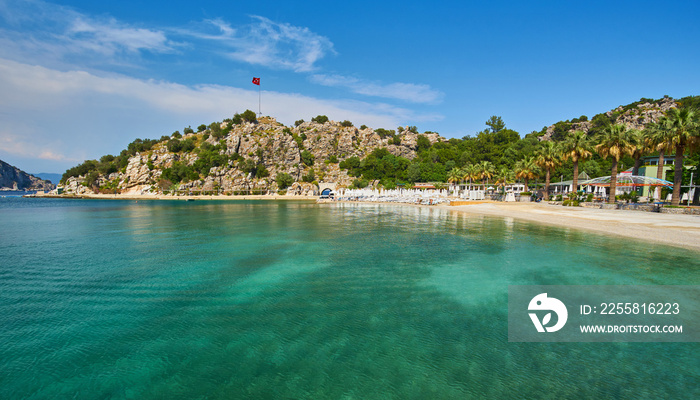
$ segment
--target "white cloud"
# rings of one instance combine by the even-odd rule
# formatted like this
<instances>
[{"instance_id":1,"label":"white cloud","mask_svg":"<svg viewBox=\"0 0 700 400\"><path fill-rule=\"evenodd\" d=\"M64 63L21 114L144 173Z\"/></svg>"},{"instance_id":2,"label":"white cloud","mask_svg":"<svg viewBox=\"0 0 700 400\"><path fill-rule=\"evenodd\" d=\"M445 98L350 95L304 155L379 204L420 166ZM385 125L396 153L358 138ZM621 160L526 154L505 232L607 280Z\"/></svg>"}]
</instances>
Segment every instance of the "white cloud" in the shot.
<instances>
[{"instance_id":1,"label":"white cloud","mask_svg":"<svg viewBox=\"0 0 700 400\"><path fill-rule=\"evenodd\" d=\"M63 6L37 1L25 1L5 0L0 3L0 18L6 22L6 29L0 29L0 56L34 63L55 64L63 63L67 60L74 62L87 61L109 63L120 57L138 55L145 51L154 53L173 52L180 45L168 39L164 31L131 26L111 18L93 18Z\"/></svg>"},{"instance_id":2,"label":"white cloud","mask_svg":"<svg viewBox=\"0 0 700 400\"><path fill-rule=\"evenodd\" d=\"M82 16L76 16L67 30L65 38L77 49L85 49L109 55L124 51L136 53L145 50L156 52L168 52L173 51L172 45L167 38L164 32L160 31L126 26L113 19L102 21L92 20Z\"/></svg>"},{"instance_id":3,"label":"white cloud","mask_svg":"<svg viewBox=\"0 0 700 400\"><path fill-rule=\"evenodd\" d=\"M414 103L436 103L440 102L443 96L441 92L431 88L430 85L406 83L397 83L383 84L364 80L357 78L338 75L332 75L316 74L311 76L311 80L316 83L326 86L347 88L356 93L371 96L402 100Z\"/></svg>"},{"instance_id":4,"label":"white cloud","mask_svg":"<svg viewBox=\"0 0 700 400\"><path fill-rule=\"evenodd\" d=\"M255 22L235 28L221 19L206 20L208 24L216 29L215 33L208 33L203 31L177 30L182 35L197 39L215 41L224 46L218 52L229 58L251 64L260 65L274 69L285 69L297 72L308 72L317 69L316 63L328 54L334 54L333 43L327 38L313 32L307 28L294 26L286 23L279 23L261 16L251 16Z\"/></svg>"},{"instance_id":5,"label":"white cloud","mask_svg":"<svg viewBox=\"0 0 700 400\"><path fill-rule=\"evenodd\" d=\"M141 80L123 76L100 76L82 71L66 72L0 59L0 92L14 95L0 97L0 143L15 143L4 150L25 156L32 155L37 159L55 159L53 171L59 172L85 158L96 158L108 153L117 153L136 138L156 138L187 126L218 121L248 109L257 111L258 91L217 85L188 86L164 81ZM357 125L390 128L407 122L440 120L441 116L436 114L416 115L413 111L383 103L319 99L298 94L262 91L262 112L288 125L299 119L307 119L322 114L334 120L351 120ZM45 167L36 169L49 170Z\"/></svg>"}]
</instances>

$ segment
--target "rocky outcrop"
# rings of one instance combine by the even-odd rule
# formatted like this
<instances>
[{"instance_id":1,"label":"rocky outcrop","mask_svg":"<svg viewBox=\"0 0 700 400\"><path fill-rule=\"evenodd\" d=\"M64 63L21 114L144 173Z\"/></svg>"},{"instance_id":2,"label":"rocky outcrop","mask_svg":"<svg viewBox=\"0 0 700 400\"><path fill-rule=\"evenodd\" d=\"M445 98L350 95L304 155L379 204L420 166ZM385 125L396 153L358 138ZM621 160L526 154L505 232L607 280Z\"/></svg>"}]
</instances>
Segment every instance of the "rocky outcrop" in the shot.
<instances>
[{"instance_id":1,"label":"rocky outcrop","mask_svg":"<svg viewBox=\"0 0 700 400\"><path fill-rule=\"evenodd\" d=\"M322 123L304 122L294 127L287 127L270 117L263 117L254 123L244 122L238 125L221 124L221 129L231 129L224 137L216 138L209 129L183 136L181 140L191 139L199 147L220 145L219 154L229 156L228 164L213 167L197 179L189 179L175 186L163 178L163 172L177 163L191 166L196 164L199 158L199 150L173 153L168 151L166 141L156 144L150 151L139 153L129 159L125 168L120 172L105 176L101 175L89 189L86 184L86 176L68 178L64 189L66 193L82 194L106 187L122 192L161 193L170 191L236 193L242 192L273 193L280 191L275 178L279 174L289 174L295 183L286 189L286 195L304 195L318 190L316 184L303 180L334 182L340 187L350 185L354 179L339 167L339 162L351 157L363 158L376 149L385 148L394 155L412 159L416 157L418 134L406 129L393 136L381 137L375 130L368 128L361 129L332 121ZM254 176L252 172L245 172L244 162L249 162L268 171L266 176ZM425 133L425 137L432 143L447 140L435 133ZM301 156L308 151L306 162ZM309 162L309 153L313 162Z\"/></svg>"},{"instance_id":2,"label":"rocky outcrop","mask_svg":"<svg viewBox=\"0 0 700 400\"><path fill-rule=\"evenodd\" d=\"M33 190L48 191L53 189L56 187L49 181L43 180L25 172L0 160L0 188L12 190Z\"/></svg>"}]
</instances>

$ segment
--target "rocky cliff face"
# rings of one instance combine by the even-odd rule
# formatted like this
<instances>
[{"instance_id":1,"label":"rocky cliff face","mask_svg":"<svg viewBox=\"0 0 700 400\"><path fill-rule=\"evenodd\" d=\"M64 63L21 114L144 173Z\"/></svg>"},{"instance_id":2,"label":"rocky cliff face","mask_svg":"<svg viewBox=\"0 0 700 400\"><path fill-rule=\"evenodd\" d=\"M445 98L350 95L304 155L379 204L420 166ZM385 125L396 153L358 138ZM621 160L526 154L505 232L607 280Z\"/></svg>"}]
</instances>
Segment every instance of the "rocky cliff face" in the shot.
<instances>
[{"instance_id":1,"label":"rocky cliff face","mask_svg":"<svg viewBox=\"0 0 700 400\"><path fill-rule=\"evenodd\" d=\"M239 161L229 160L226 165L211 168L206 175L177 185L179 190L200 191L217 191L225 193L254 190L264 193L279 190L275 178L279 172L289 174L296 182L288 189L288 193L305 194L316 189L316 185L309 182L302 182L302 178L309 175L312 169L316 182L333 182L340 186L350 185L353 179L339 168L339 162L354 156L363 158L377 148L385 148L394 155L412 159L416 156L418 134L405 130L397 134L401 143L391 137L383 138L371 128L361 129L331 121L325 123L305 122L295 127L287 127L270 117L262 117L258 122L233 125L227 135L217 140L208 130L183 136L182 140L192 139L200 149L206 142L213 146L222 144L223 149L218 152L233 158L237 156ZM80 194L93 192L94 187L109 187L124 193L160 193L173 189L172 185L162 179L163 171L178 162L191 166L199 159L198 151L172 153L167 150L166 142L161 142L147 152L140 153L130 158L124 171L105 176L100 174L93 188L85 187L85 176L69 178L65 186L65 192ZM265 177L256 177L242 167L241 159L250 160L256 165L265 167L269 174ZM302 151L307 151L314 157L313 165L305 165L302 159ZM423 134L432 143L446 140L435 133ZM221 123L223 129L228 127L226 123Z\"/></svg>"},{"instance_id":2,"label":"rocky cliff face","mask_svg":"<svg viewBox=\"0 0 700 400\"><path fill-rule=\"evenodd\" d=\"M0 188L16 190L52 190L55 186L51 182L43 180L27 173L0 160Z\"/></svg>"}]
</instances>

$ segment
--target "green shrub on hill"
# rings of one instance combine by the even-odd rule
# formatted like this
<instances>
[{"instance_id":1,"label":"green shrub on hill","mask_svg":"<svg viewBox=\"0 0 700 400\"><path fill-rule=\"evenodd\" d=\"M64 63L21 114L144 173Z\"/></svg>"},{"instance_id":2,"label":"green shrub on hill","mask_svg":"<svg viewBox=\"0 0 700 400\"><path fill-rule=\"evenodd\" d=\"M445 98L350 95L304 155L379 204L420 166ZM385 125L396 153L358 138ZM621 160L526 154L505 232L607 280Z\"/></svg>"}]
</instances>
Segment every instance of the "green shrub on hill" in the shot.
<instances>
[{"instance_id":1,"label":"green shrub on hill","mask_svg":"<svg viewBox=\"0 0 700 400\"><path fill-rule=\"evenodd\" d=\"M286 173L278 173L275 179L278 186L280 190L286 189L287 187L291 186L294 182L294 180L292 176Z\"/></svg>"},{"instance_id":2,"label":"green shrub on hill","mask_svg":"<svg viewBox=\"0 0 700 400\"><path fill-rule=\"evenodd\" d=\"M318 123L319 124L323 124L329 121L328 117L324 115L319 115L316 117L312 118L312 122Z\"/></svg>"},{"instance_id":3,"label":"green shrub on hill","mask_svg":"<svg viewBox=\"0 0 700 400\"><path fill-rule=\"evenodd\" d=\"M301 159L304 164L308 166L313 166L315 158L314 157L312 153L307 150L303 150L301 153Z\"/></svg>"}]
</instances>

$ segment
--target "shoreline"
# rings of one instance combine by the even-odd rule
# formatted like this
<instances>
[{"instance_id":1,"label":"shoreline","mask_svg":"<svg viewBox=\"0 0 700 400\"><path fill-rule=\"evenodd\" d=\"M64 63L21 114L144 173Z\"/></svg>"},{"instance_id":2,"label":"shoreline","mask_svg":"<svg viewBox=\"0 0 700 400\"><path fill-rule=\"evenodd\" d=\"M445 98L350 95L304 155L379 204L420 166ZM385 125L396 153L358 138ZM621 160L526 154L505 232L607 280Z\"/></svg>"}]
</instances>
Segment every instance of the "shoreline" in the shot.
<instances>
[{"instance_id":1,"label":"shoreline","mask_svg":"<svg viewBox=\"0 0 700 400\"><path fill-rule=\"evenodd\" d=\"M472 204L453 206L443 204L431 206L402 203L354 202L348 201L343 203L386 204L419 207L433 207L452 212L515 219L532 223L591 232L617 238L628 238L653 243L673 246L700 252L700 215L654 213L630 210L612 210L577 207L567 207L538 203L507 203L490 201L476 202Z\"/></svg>"}]
</instances>

